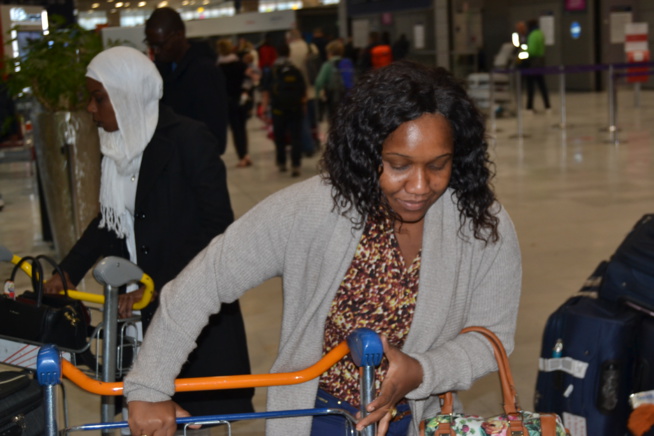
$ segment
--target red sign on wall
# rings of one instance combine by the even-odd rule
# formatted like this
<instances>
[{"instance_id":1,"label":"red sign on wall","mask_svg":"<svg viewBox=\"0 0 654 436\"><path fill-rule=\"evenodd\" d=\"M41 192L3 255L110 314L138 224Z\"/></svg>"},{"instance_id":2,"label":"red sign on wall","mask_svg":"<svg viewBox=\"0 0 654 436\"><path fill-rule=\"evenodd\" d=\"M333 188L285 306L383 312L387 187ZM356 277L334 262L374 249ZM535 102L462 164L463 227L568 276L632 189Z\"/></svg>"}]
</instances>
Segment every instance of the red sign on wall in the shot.
<instances>
[{"instance_id":1,"label":"red sign on wall","mask_svg":"<svg viewBox=\"0 0 654 436\"><path fill-rule=\"evenodd\" d=\"M584 11L586 8L586 0L565 0L565 10L568 11Z\"/></svg>"},{"instance_id":2,"label":"red sign on wall","mask_svg":"<svg viewBox=\"0 0 654 436\"><path fill-rule=\"evenodd\" d=\"M627 62L631 63L634 62L650 62L650 54L649 49L645 51L633 51L627 52ZM649 77L648 75L640 75L636 76L628 76L627 79L628 83L632 83L647 82ZM640 67L636 68L628 68L629 73L645 72L649 71L647 67Z\"/></svg>"},{"instance_id":3,"label":"red sign on wall","mask_svg":"<svg viewBox=\"0 0 654 436\"><path fill-rule=\"evenodd\" d=\"M628 23L625 29L625 51L627 55L627 63L644 62L650 62L650 53L648 45L648 23ZM627 79L629 83L647 82L649 75L644 74L636 76L628 76ZM629 73L645 72L649 71L647 67L640 67L636 68L628 68Z\"/></svg>"}]
</instances>

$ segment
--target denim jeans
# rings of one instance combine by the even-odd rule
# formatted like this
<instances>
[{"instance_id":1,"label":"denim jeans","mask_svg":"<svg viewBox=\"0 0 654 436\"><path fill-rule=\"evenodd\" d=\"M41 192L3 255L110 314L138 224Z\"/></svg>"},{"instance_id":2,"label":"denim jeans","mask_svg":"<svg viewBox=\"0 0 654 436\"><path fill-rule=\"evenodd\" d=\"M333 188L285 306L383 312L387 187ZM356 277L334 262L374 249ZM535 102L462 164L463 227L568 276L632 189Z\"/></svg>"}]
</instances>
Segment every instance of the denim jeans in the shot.
<instances>
[{"instance_id":1,"label":"denim jeans","mask_svg":"<svg viewBox=\"0 0 654 436\"><path fill-rule=\"evenodd\" d=\"M315 416L312 423L311 436L340 436L346 434L346 419L338 415L325 415L321 416ZM333 396L322 390L319 390L316 399L315 408L334 408L343 409L355 416L358 410L345 401L339 400ZM400 419L391 423L387 432L387 436L406 436L411 422L411 414L407 413ZM398 415L409 410L408 404L402 404L397 406Z\"/></svg>"}]
</instances>

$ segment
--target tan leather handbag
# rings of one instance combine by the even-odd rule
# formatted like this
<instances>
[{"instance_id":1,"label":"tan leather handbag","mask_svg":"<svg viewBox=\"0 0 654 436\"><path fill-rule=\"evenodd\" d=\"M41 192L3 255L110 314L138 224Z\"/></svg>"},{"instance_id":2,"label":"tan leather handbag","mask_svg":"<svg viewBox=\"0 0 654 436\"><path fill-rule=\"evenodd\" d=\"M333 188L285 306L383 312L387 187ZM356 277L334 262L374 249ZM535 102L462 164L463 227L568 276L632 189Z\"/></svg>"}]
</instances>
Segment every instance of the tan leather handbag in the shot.
<instances>
[{"instance_id":1,"label":"tan leather handbag","mask_svg":"<svg viewBox=\"0 0 654 436\"><path fill-rule=\"evenodd\" d=\"M425 420L421 423L420 436L466 436L491 434L495 436L565 436L569 434L563 425L559 416L555 414L530 412L522 410L518 404L516 390L507 355L502 343L495 334L483 327L469 327L462 330L461 334L475 332L483 335L492 345L498 366L502 392L504 414L488 418L471 415L467 415L453 412L453 396L451 392L446 393L441 396L442 406L440 414L433 418Z\"/></svg>"}]
</instances>

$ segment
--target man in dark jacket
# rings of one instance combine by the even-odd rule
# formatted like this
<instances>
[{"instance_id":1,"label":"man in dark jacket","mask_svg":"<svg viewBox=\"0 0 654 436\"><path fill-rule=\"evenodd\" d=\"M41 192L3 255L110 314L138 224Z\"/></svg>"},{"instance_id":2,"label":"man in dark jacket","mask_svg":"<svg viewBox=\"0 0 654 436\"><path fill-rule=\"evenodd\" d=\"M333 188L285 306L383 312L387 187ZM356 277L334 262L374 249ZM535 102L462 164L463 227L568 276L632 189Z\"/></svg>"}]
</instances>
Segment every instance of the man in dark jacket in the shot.
<instances>
[{"instance_id":1,"label":"man in dark jacket","mask_svg":"<svg viewBox=\"0 0 654 436\"><path fill-rule=\"evenodd\" d=\"M188 41L185 32L185 26L178 12L171 8L157 8L147 21L145 29L146 41L153 55L158 69L164 81L164 94L162 102L172 107L175 112L203 122L207 125L218 140L220 155L226 150L228 114L225 80L222 73L215 63L215 55L209 46Z\"/></svg>"}]
</instances>

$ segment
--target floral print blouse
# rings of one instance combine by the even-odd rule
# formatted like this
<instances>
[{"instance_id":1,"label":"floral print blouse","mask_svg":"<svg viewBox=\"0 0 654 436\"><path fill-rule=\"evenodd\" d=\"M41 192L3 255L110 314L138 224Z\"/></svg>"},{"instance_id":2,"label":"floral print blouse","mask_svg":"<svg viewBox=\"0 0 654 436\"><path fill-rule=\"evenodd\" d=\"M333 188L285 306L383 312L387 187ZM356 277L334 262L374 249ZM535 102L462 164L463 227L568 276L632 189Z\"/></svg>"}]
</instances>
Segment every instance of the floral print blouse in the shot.
<instances>
[{"instance_id":1,"label":"floral print blouse","mask_svg":"<svg viewBox=\"0 0 654 436\"><path fill-rule=\"evenodd\" d=\"M413 317L418 290L421 259L420 251L410 265L406 266L390 219L378 224L369 218L366 223L365 228L351 265L337 292L326 321L324 339L323 352L327 353L346 338L356 328L365 327L387 336L391 344L401 349L408 334ZM320 388L337 398L346 401L355 407L359 408L359 371L349 354L320 377ZM385 356L375 372L375 383L378 391L388 368L388 362Z\"/></svg>"}]
</instances>

